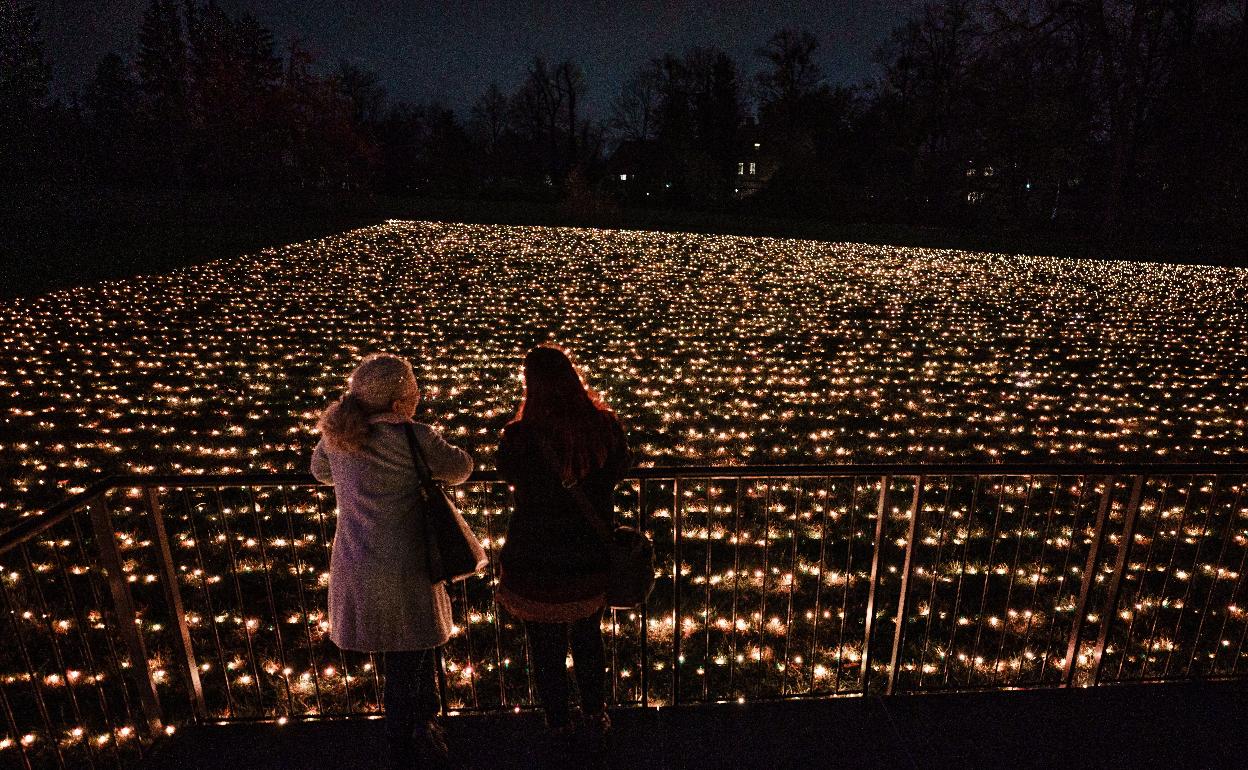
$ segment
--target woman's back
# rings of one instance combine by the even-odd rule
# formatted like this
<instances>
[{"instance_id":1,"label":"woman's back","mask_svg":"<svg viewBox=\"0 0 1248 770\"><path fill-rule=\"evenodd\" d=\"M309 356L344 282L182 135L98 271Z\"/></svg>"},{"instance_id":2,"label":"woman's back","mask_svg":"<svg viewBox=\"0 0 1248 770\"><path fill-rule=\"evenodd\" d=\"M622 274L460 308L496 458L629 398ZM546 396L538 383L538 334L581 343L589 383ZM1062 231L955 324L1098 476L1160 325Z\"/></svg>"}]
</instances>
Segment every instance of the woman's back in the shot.
<instances>
[{"instance_id":1,"label":"woman's back","mask_svg":"<svg viewBox=\"0 0 1248 770\"><path fill-rule=\"evenodd\" d=\"M425 531L418 501L417 474L401 418L386 414L373 416L368 441L353 451L334 451L321 441L313 455L312 470L317 479L334 485L339 512L331 556L330 611L332 640L342 648L369 651L421 649L445 643L450 631L450 604L443 585L431 585L428 573ZM472 472L472 459L467 453L446 443L431 426L415 423L415 432L433 476L450 484L463 483Z\"/></svg>"},{"instance_id":2,"label":"woman's back","mask_svg":"<svg viewBox=\"0 0 1248 770\"><path fill-rule=\"evenodd\" d=\"M526 597L555 602L580 599L604 591L607 571L606 549L597 532L562 483L558 469L551 466L551 454L558 461L551 436L539 426L518 420L505 428L496 459L499 473L514 489L515 506L500 559L510 587ZM629 467L629 452L622 427L614 416L604 411L602 438L606 444L605 461L592 469L578 482L601 519L611 522L614 488Z\"/></svg>"}]
</instances>

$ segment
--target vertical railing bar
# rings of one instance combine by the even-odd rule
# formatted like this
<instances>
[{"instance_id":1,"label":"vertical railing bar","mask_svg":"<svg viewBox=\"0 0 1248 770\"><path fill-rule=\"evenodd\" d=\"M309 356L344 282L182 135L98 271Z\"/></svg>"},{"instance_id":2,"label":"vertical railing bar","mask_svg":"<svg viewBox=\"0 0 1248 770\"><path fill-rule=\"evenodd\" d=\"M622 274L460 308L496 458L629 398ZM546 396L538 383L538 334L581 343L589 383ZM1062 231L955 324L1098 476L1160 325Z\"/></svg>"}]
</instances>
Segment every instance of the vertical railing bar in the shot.
<instances>
[{"instance_id":1,"label":"vertical railing bar","mask_svg":"<svg viewBox=\"0 0 1248 770\"><path fill-rule=\"evenodd\" d=\"M611 679L611 694L610 703L619 705L619 684L620 674L618 664L618 643L619 633L618 612L616 608L609 608L610 616L611 640L610 665ZM503 681L503 671L501 657L501 642L500 631L495 623L496 658L500 658L498 662L500 677L500 689ZM612 506L612 532L619 524L619 516L615 506ZM487 555L491 562L491 574L493 574L493 550L487 550ZM487 536L492 542L492 537L487 515ZM506 706L506 697L504 689L502 695L502 705ZM492 600L491 604L495 607L495 617L497 621L497 606ZM484 496L484 484L482 488Z\"/></svg>"},{"instance_id":2,"label":"vertical railing bar","mask_svg":"<svg viewBox=\"0 0 1248 770\"><path fill-rule=\"evenodd\" d=\"M703 702L709 701L709 682L711 675L713 660L711 654L711 577L713 565L712 558L712 552L714 520L714 508L712 502L715 479L707 479L706 526L706 552L704 586L704 613L703 620L705 644L705 649L703 667Z\"/></svg>"},{"instance_id":3,"label":"vertical railing bar","mask_svg":"<svg viewBox=\"0 0 1248 770\"><path fill-rule=\"evenodd\" d=\"M763 653L766 641L766 618L767 584L770 573L769 549L770 545L770 525L773 479L769 477L763 480L765 485L763 532L763 560L758 631L758 662L762 675L758 684L754 689L753 696L758 698L761 692L766 686L768 679L768 670Z\"/></svg>"},{"instance_id":4,"label":"vertical railing bar","mask_svg":"<svg viewBox=\"0 0 1248 770\"><path fill-rule=\"evenodd\" d=\"M131 722L135 721L130 695L129 686L123 674L116 648L111 634L105 632L103 635L105 643L107 664L112 668L108 672L120 685L122 704L126 720ZM83 534L76 515L70 515L69 520L74 529L78 553L84 565L88 565L86 571L92 600L97 608L103 609L105 600L99 586L97 575L99 565L93 565L93 561L87 554L84 544ZM102 688L97 679L97 687Z\"/></svg>"},{"instance_id":5,"label":"vertical railing bar","mask_svg":"<svg viewBox=\"0 0 1248 770\"><path fill-rule=\"evenodd\" d=\"M1093 536L1081 581L1080 595L1076 607L1076 614L1072 621L1072 627L1068 642L1061 687L1070 687L1073 680L1080 639L1083 630L1092 583L1095 579L1096 567L1117 480L1117 475L1105 476L1105 490L1102 495Z\"/></svg>"},{"instance_id":6,"label":"vertical railing bar","mask_svg":"<svg viewBox=\"0 0 1248 770\"><path fill-rule=\"evenodd\" d=\"M166 593L182 650L182 657L189 686L193 718L199 720L207 719L207 708L182 599L180 581L174 565L169 541L163 519L163 509L159 502L157 489L150 487L143 487L144 497L151 521L166 588Z\"/></svg>"},{"instance_id":7,"label":"vertical railing bar","mask_svg":"<svg viewBox=\"0 0 1248 770\"><path fill-rule=\"evenodd\" d=\"M1099 685L1109 631L1117 614L1117 607L1120 596L1123 577L1129 563L1129 559L1133 544L1135 526L1141 504L1143 490L1148 474L1140 473L1135 478L1130 495L1114 569L1111 577L1104 610L1101 614L1101 621L1093 657L1093 671L1092 686Z\"/></svg>"},{"instance_id":8,"label":"vertical railing bar","mask_svg":"<svg viewBox=\"0 0 1248 770\"><path fill-rule=\"evenodd\" d=\"M208 611L217 653L218 662L225 690L227 702L227 718L234 718L234 705L229 673L224 660L224 649L221 641L219 626L216 620L215 606L212 600L209 575L203 556L202 544L195 521L196 514L187 489L182 488L182 495L187 511L188 521L191 527L191 533L197 556L197 562L200 573L199 583Z\"/></svg>"},{"instance_id":9,"label":"vertical railing bar","mask_svg":"<svg viewBox=\"0 0 1248 770\"><path fill-rule=\"evenodd\" d=\"M975 517L978 508L979 494L981 483L981 476L975 474L972 478L973 484L972 496L966 522L967 533L964 540L953 609L951 613L951 624L952 628L949 641L945 651L942 666L943 685L948 685L950 676L950 666L959 625L962 593L968 560L970 545L973 538Z\"/></svg>"},{"instance_id":10,"label":"vertical railing bar","mask_svg":"<svg viewBox=\"0 0 1248 770\"><path fill-rule=\"evenodd\" d=\"M107 695L98 677L99 666L87 634L87 619L75 598L75 591L63 557L59 548L52 549L61 578L64 582L66 597L73 615L76 629L83 653L86 665L92 673L93 686L97 694L101 714L111 733L116 731L116 723L112 715L112 711L108 704ZM109 745L117 765L122 764L116 741L110 741ZM69 680L67 671L67 686L71 686Z\"/></svg>"},{"instance_id":11,"label":"vertical railing bar","mask_svg":"<svg viewBox=\"0 0 1248 770\"><path fill-rule=\"evenodd\" d=\"M536 704L536 699L534 691L533 670L531 663L532 658L530 650L530 643L527 631L527 625L521 623L521 628L524 640L525 667L528 690L528 704ZM443 708L443 713L445 713L445 704Z\"/></svg>"},{"instance_id":12,"label":"vertical railing bar","mask_svg":"<svg viewBox=\"0 0 1248 770\"><path fill-rule=\"evenodd\" d=\"M1235 583L1230 595L1231 602L1235 602L1235 597L1239 592L1243 582L1245 568L1248 564L1248 545L1242 549L1240 564L1236 574ZM1228 609L1223 615L1223 622L1218 634L1220 640L1225 633L1231 614L1228 604ZM1237 650L1232 666L1232 675L1237 671L1239 657L1242 655L1243 638L1241 634L1240 646ZM1232 513L1233 518L1238 522L1239 516L1239 504L1236 505ZM1244 484L1248 481L1248 477L1240 476L1240 490L1241 494ZM1244 634L1248 634L1248 623L1244 623Z\"/></svg>"},{"instance_id":13,"label":"vertical railing bar","mask_svg":"<svg viewBox=\"0 0 1248 770\"><path fill-rule=\"evenodd\" d=\"M1041 547L1036 563L1036 579L1033 580L1031 596L1027 604L1029 614L1025 619L1025 627L1020 649L1025 656L1028 650L1028 645L1034 623L1036 601L1040 584L1044 579L1045 558L1048 552L1048 543L1059 495L1063 488L1062 475L1054 476L1054 489L1041 538ZM1043 682L1043 669L1041 669L1038 683ZM1023 672L1020 666L1020 679Z\"/></svg>"},{"instance_id":14,"label":"vertical railing bar","mask_svg":"<svg viewBox=\"0 0 1248 770\"><path fill-rule=\"evenodd\" d=\"M435 647L436 652L435 671L436 679L439 693L440 713L442 717L446 717L449 709L448 705L446 667L445 656L445 645Z\"/></svg>"},{"instance_id":15,"label":"vertical railing bar","mask_svg":"<svg viewBox=\"0 0 1248 770\"><path fill-rule=\"evenodd\" d=\"M682 557L681 552L683 523L681 509L681 477L676 477L673 482L673 509L671 518L673 529L672 613L673 623L673 638L671 664L672 704L680 704L680 668L682 629L680 613L681 607L680 585Z\"/></svg>"},{"instance_id":16,"label":"vertical railing bar","mask_svg":"<svg viewBox=\"0 0 1248 770\"><path fill-rule=\"evenodd\" d=\"M827 511L829 495L830 478L825 476L822 487L824 494L819 504L820 512L820 545L812 627L811 640L807 657L810 669L808 691L813 693L815 689L815 651L817 646L818 630L821 613L821 602L822 586L827 573L826 558Z\"/></svg>"},{"instance_id":17,"label":"vertical railing bar","mask_svg":"<svg viewBox=\"0 0 1248 770\"><path fill-rule=\"evenodd\" d=\"M1014 558L1011 562L1005 603L1003 613L1001 637L994 660L993 675L994 686L997 681L996 673L1001 667L1001 661L1005 651L1005 644L1009 634L1010 606L1021 554L1023 536L1031 515L1031 505L1032 492L1035 482L1035 474L1027 475L1027 484L1024 497L1022 510L1019 517L1018 532L1016 539ZM1021 663L1019 672L1021 676Z\"/></svg>"},{"instance_id":18,"label":"vertical railing bar","mask_svg":"<svg viewBox=\"0 0 1248 770\"><path fill-rule=\"evenodd\" d=\"M102 496L88 505L88 510L96 535L101 557L101 563L107 574L121 633L134 667L139 668L140 681L146 685L139 688L139 698L150 735L159 733L163 727L163 722L157 690L151 672L144 643L136 621L138 617L122 568L122 564L111 522L111 516L106 498Z\"/></svg>"},{"instance_id":19,"label":"vertical railing bar","mask_svg":"<svg viewBox=\"0 0 1248 770\"><path fill-rule=\"evenodd\" d=\"M1160 619L1162 607L1174 568L1179 547L1179 543L1182 539L1188 517L1191 511L1192 500L1197 478L1194 474L1189 477L1189 486L1186 491L1183 510L1180 517L1180 521L1176 533L1176 539L1168 560L1156 609L1153 614L1149 632L1145 645L1141 663L1140 674L1142 678L1148 677L1149 654L1156 635L1157 625Z\"/></svg>"},{"instance_id":20,"label":"vertical railing bar","mask_svg":"<svg viewBox=\"0 0 1248 770\"><path fill-rule=\"evenodd\" d=\"M1242 493L1242 484L1237 488L1235 497L1224 530L1218 557L1214 565L1212 581L1206 596L1204 604L1200 614L1200 620L1193 643L1192 654L1184 671L1183 679L1190 678L1191 669L1199 653L1199 644L1220 573L1229 543L1231 533L1236 517L1236 511L1239 507ZM1215 476L1215 499L1217 482L1219 477ZM1214 507L1211 501L1211 512ZM1214 648L1216 654L1217 644Z\"/></svg>"},{"instance_id":21,"label":"vertical railing bar","mask_svg":"<svg viewBox=\"0 0 1248 770\"><path fill-rule=\"evenodd\" d=\"M619 679L618 658L618 645L619 627L617 609L613 607L610 610L610 625L612 637L611 652L611 704L619 705L618 684ZM501 659L498 664L500 673L500 690L502 687L502 664ZM504 699L501 705L506 706L504 693Z\"/></svg>"},{"instance_id":22,"label":"vertical railing bar","mask_svg":"<svg viewBox=\"0 0 1248 770\"><path fill-rule=\"evenodd\" d=\"M496 600L496 585L498 577L498 567L496 555L496 548L488 503L488 485L483 482L480 486L480 508L486 529L487 555L489 569L490 605L493 619L496 665L499 680L500 706L505 707L508 703L506 688L506 668L504 664L501 643L501 625L499 609ZM615 653L616 641L613 634L612 652L613 690L613 700L615 700L615 681L617 674ZM615 609L612 613L613 625L615 620Z\"/></svg>"},{"instance_id":23,"label":"vertical railing bar","mask_svg":"<svg viewBox=\"0 0 1248 770\"><path fill-rule=\"evenodd\" d=\"M977 615L976 630L970 656L968 662L966 682L968 689L972 684L976 671L978 654L984 626L984 616L986 609L990 582L993 574L998 537L1000 533L1000 525L1007 487L1007 478L1004 474L1000 476L1000 490L997 496L997 503L989 538L989 548L984 571L984 580L980 603Z\"/></svg>"},{"instance_id":24,"label":"vertical railing bar","mask_svg":"<svg viewBox=\"0 0 1248 770\"><path fill-rule=\"evenodd\" d=\"M1244 622L1241 634L1236 650L1231 673L1233 675L1237 675L1239 662L1243 656L1243 652L1245 645L1245 641L1248 640L1248 622Z\"/></svg>"},{"instance_id":25,"label":"vertical railing bar","mask_svg":"<svg viewBox=\"0 0 1248 770\"><path fill-rule=\"evenodd\" d=\"M325 521L324 502L320 488L313 488L313 497L315 504L315 508L320 536L319 540L323 558L327 569L331 563L331 543ZM352 708L351 675L345 651L337 647L339 660L342 671L344 686L344 696L346 700L346 713L354 713Z\"/></svg>"},{"instance_id":26,"label":"vertical railing bar","mask_svg":"<svg viewBox=\"0 0 1248 770\"><path fill-rule=\"evenodd\" d=\"M263 693L261 689L261 678L252 640L253 630L247 623L248 618L240 584L238 563L234 549L234 535L229 523L229 514L225 511L219 487L213 486L212 491L225 536L226 547L239 615L242 622L248 657L251 666L254 685L260 714L263 715Z\"/></svg>"},{"instance_id":27,"label":"vertical railing bar","mask_svg":"<svg viewBox=\"0 0 1248 770\"><path fill-rule=\"evenodd\" d=\"M1165 510L1165 503L1169 490L1171 477L1167 474L1163 479L1162 489L1154 522L1154 528L1149 541L1139 582L1132 601L1132 605L1138 604L1144 590L1152 562L1152 555L1162 521L1161 515ZM1125 637L1125 644L1129 646L1134 636L1134 627L1139 613L1133 609ZM1118 681L1122 681L1122 674L1128 655L1128 647L1124 647L1123 653L1119 658L1119 664L1114 677Z\"/></svg>"},{"instance_id":28,"label":"vertical railing bar","mask_svg":"<svg viewBox=\"0 0 1248 770\"><path fill-rule=\"evenodd\" d=\"M20 552L30 580L36 602L36 608L51 643L53 660L57 673L64 678L66 691L68 694L71 708L76 724L84 724L83 716L75 691L66 674L68 670L53 623L53 619L42 588L39 584L38 574L29 555L29 541L23 541L17 550ZM92 764L94 768L94 751L88 740L87 745ZM57 550L54 538L51 543L52 551Z\"/></svg>"},{"instance_id":29,"label":"vertical railing bar","mask_svg":"<svg viewBox=\"0 0 1248 770\"><path fill-rule=\"evenodd\" d=\"M640 677L641 701L643 707L647 707L649 703L649 639L650 635L649 626L649 600L641 605ZM643 533L649 535L648 519L646 513L647 496L645 479L639 479L639 530ZM533 687L531 666L526 666L529 676L529 684L530 702L533 702ZM527 630L526 632L526 655L527 653Z\"/></svg>"},{"instance_id":30,"label":"vertical railing bar","mask_svg":"<svg viewBox=\"0 0 1248 770\"><path fill-rule=\"evenodd\" d=\"M307 645L308 658L312 676L317 714L324 714L319 677L318 663L315 652L315 646L309 621L309 616L303 580L302 558L299 554L293 523L293 515L290 509L289 496L285 486L280 486L279 490L281 494L283 511L287 526L291 557L294 563L297 593L300 611L300 621L304 629Z\"/></svg>"},{"instance_id":31,"label":"vertical railing bar","mask_svg":"<svg viewBox=\"0 0 1248 770\"><path fill-rule=\"evenodd\" d=\"M861 690L864 695L869 694L869 681L871 669L872 638L875 629L876 597L883 546L883 535L885 526L887 499L892 479L891 475L885 475L881 480L881 484L877 507L877 513L867 607L865 617L860 672Z\"/></svg>"},{"instance_id":32,"label":"vertical railing bar","mask_svg":"<svg viewBox=\"0 0 1248 770\"><path fill-rule=\"evenodd\" d=\"M925 670L927 657L930 647L932 627L936 613L935 608L935 599L940 578L940 570L945 542L948 540L947 533L948 523L954 486L954 476L947 476L946 494L940 520L936 554L932 569L930 582L927 621L925 625L923 644L920 654L918 689L922 689L926 674Z\"/></svg>"},{"instance_id":33,"label":"vertical railing bar","mask_svg":"<svg viewBox=\"0 0 1248 770\"><path fill-rule=\"evenodd\" d=\"M780 693L782 697L787 694L787 684L790 662L791 641L793 636L793 595L797 580L797 558L798 544L797 523L800 512L800 505L802 494L801 478L795 480L797 488L792 518L793 524L790 530L792 539L792 553L789 573L790 577L786 613L784 655L781 688Z\"/></svg>"},{"instance_id":34,"label":"vertical railing bar","mask_svg":"<svg viewBox=\"0 0 1248 770\"><path fill-rule=\"evenodd\" d=\"M257 539L261 555L266 595L269 611L273 621L275 638L280 666L282 671L288 668L284 642L281 631L281 619L278 614L272 585L271 566L267 553L266 538L260 515L259 507L252 487L248 486L244 488L257 532ZM293 702L287 677L283 675L286 683L285 692L287 704L287 715L293 715Z\"/></svg>"},{"instance_id":35,"label":"vertical railing bar","mask_svg":"<svg viewBox=\"0 0 1248 770\"><path fill-rule=\"evenodd\" d=\"M1074 543L1076 535L1076 526L1085 504L1090 477L1089 473L1082 475L1080 479L1079 492L1072 515L1070 540L1064 554L1060 577L1058 581L1058 599L1060 599L1068 578L1071 556L1074 550ZM1044 674L1049 662L1050 655L1057 632L1056 611L1056 606L1054 612L1050 613L1050 620L1045 638L1045 644L1043 658L1041 663L1039 684L1043 684Z\"/></svg>"},{"instance_id":36,"label":"vertical railing bar","mask_svg":"<svg viewBox=\"0 0 1248 770\"><path fill-rule=\"evenodd\" d=\"M25 745L21 739L22 735L17 723L8 694L8 685L0 679L0 704L3 708L9 728L12 732L13 738L22 759L22 763L25 770L33 770L32 764ZM16 616L6 612L5 614L9 617L11 623L15 624L19 621ZM110 728L113 723L109 720ZM7 592L7 588L0 587Z\"/></svg>"},{"instance_id":37,"label":"vertical railing bar","mask_svg":"<svg viewBox=\"0 0 1248 770\"><path fill-rule=\"evenodd\" d=\"M885 694L890 695L894 693L899 663L903 644L909 589L909 583L912 571L916 531L922 494L927 477L921 473L916 479L909 515L909 522L906 543L906 551L903 567L892 649L889 662L888 677Z\"/></svg>"},{"instance_id":38,"label":"vertical railing bar","mask_svg":"<svg viewBox=\"0 0 1248 770\"><path fill-rule=\"evenodd\" d=\"M737 624L737 612L741 578L740 569L740 545L742 490L745 480L739 476L735 479L736 485L734 508L733 565L730 641L729 672L729 693L735 692L734 687L738 635Z\"/></svg>"},{"instance_id":39,"label":"vertical railing bar","mask_svg":"<svg viewBox=\"0 0 1248 770\"><path fill-rule=\"evenodd\" d=\"M25 666L35 698L36 708L42 720L47 738L53 747L58 768L66 768L66 763L52 725L43 688L43 683L33 663L25 637L21 627L21 617L14 608L9 589L4 580L0 578L0 596L3 596L5 614L11 618L22 660Z\"/></svg>"},{"instance_id":40,"label":"vertical railing bar","mask_svg":"<svg viewBox=\"0 0 1248 770\"><path fill-rule=\"evenodd\" d=\"M1209 534L1221 486L1221 474L1215 474L1213 478L1213 486L1209 509L1197 545L1182 602L1172 633L1172 644L1167 652L1162 674L1163 679L1168 678L1170 663L1172 659L1183 617L1188 608L1188 601L1191 595L1192 588L1196 581L1201 551ZM1195 478L1193 478L1193 488L1195 488ZM1181 539L1184 533L1179 532Z\"/></svg>"},{"instance_id":41,"label":"vertical railing bar","mask_svg":"<svg viewBox=\"0 0 1248 770\"><path fill-rule=\"evenodd\" d=\"M858 501L858 476L853 476L851 482L850 519L850 527L847 539L845 570L843 574L843 584L840 626L838 636L837 660L834 692L839 693L842 670L845 638L845 632L848 616L848 599L850 576L850 570L852 566L854 539L856 535L856 512Z\"/></svg>"},{"instance_id":42,"label":"vertical railing bar","mask_svg":"<svg viewBox=\"0 0 1248 770\"><path fill-rule=\"evenodd\" d=\"M474 710L479 707L479 699L476 685L477 675L477 667L475 663L472 635L471 609L469 603L466 585L466 581L459 581L461 592L461 600L464 610L464 637L467 648L467 658L469 670L469 686Z\"/></svg>"}]
</instances>

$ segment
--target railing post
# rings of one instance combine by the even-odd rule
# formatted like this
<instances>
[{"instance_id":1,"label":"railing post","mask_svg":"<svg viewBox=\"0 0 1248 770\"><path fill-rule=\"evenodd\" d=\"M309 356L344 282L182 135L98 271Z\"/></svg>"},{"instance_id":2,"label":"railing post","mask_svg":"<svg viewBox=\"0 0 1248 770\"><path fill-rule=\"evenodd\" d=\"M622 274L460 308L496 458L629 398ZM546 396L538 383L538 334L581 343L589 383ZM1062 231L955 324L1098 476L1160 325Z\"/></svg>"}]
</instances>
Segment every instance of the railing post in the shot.
<instances>
[{"instance_id":1,"label":"railing post","mask_svg":"<svg viewBox=\"0 0 1248 770\"><path fill-rule=\"evenodd\" d=\"M1107 643L1108 632L1115 616L1123 578L1133 541L1135 524L1137 519L1147 475L1142 473L1137 475L1133 484L1125 517L1124 526L1109 589L1096 644L1093 661L1094 665L1093 686L1099 685L1104 651Z\"/></svg>"},{"instance_id":2,"label":"railing post","mask_svg":"<svg viewBox=\"0 0 1248 770\"><path fill-rule=\"evenodd\" d=\"M640 675L641 703L643 707L648 707L649 663L649 604L648 600L641 605L641 626ZM639 482L639 504L638 527L643 534L649 535L646 511L647 498L646 491L646 481L643 477Z\"/></svg>"},{"instance_id":3,"label":"railing post","mask_svg":"<svg viewBox=\"0 0 1248 770\"><path fill-rule=\"evenodd\" d=\"M1062 681L1062 687L1071 687L1080 638L1082 634L1092 582L1095 576L1095 570L1116 482L1117 476L1105 476L1106 486L1099 507L1093 539L1083 573L1080 593L1069 639ZM1071 547L1074 547L1074 535L1072 531Z\"/></svg>"},{"instance_id":4,"label":"railing post","mask_svg":"<svg viewBox=\"0 0 1248 770\"><path fill-rule=\"evenodd\" d=\"M103 496L87 505L100 555L101 568L109 585L119 628L131 660L131 667L139 669L141 677L138 695L150 731L154 735L162 730L163 723L158 694L151 672L143 639L137 624L138 618L131 593L124 574L109 511Z\"/></svg>"},{"instance_id":5,"label":"railing post","mask_svg":"<svg viewBox=\"0 0 1248 770\"><path fill-rule=\"evenodd\" d=\"M435 670L440 708L440 714L444 719L447 715L448 710L447 703L447 681L445 664L444 645L434 648L435 662Z\"/></svg>"},{"instance_id":6,"label":"railing post","mask_svg":"<svg viewBox=\"0 0 1248 770\"><path fill-rule=\"evenodd\" d=\"M672 705L678 704L680 700L681 632L680 605L681 551L683 522L681 512L681 480L678 476L673 482L673 509L672 513L673 531L673 598L672 602L673 634L672 659L671 663L672 677Z\"/></svg>"},{"instance_id":7,"label":"railing post","mask_svg":"<svg viewBox=\"0 0 1248 770\"><path fill-rule=\"evenodd\" d=\"M860 672L863 694L868 694L873 631L877 590L882 551L882 547L887 497L892 477L887 475L882 478L881 488L877 506L877 519L874 540L874 549L871 568L868 601L866 610Z\"/></svg>"},{"instance_id":8,"label":"railing post","mask_svg":"<svg viewBox=\"0 0 1248 770\"><path fill-rule=\"evenodd\" d=\"M925 476L921 475L917 477L909 513L910 518L908 527L906 553L903 568L892 650L890 658L886 694L893 695L902 646L904 639L904 625L907 609L908 585L912 572L913 556L917 522L922 491L926 480Z\"/></svg>"},{"instance_id":9,"label":"railing post","mask_svg":"<svg viewBox=\"0 0 1248 770\"><path fill-rule=\"evenodd\" d=\"M167 596L182 647L194 718L198 720L207 719L208 714L198 667L188 626L181 594L179 578L173 562L169 541L163 519L163 510L156 487L145 486L143 490L147 509L151 517L157 550L160 559Z\"/></svg>"}]
</instances>

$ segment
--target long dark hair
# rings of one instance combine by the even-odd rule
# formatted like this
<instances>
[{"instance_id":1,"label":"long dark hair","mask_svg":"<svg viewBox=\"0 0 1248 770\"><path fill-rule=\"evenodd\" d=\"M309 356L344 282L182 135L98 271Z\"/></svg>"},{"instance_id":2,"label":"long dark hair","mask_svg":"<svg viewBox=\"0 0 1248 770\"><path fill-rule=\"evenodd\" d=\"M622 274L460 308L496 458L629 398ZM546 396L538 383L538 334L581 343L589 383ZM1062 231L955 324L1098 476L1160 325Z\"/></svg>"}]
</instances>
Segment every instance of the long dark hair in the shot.
<instances>
[{"instance_id":1,"label":"long dark hair","mask_svg":"<svg viewBox=\"0 0 1248 770\"><path fill-rule=\"evenodd\" d=\"M549 437L562 466L560 470L565 481L576 480L605 463L613 436L611 429L617 418L596 392L586 386L566 352L554 344L543 344L529 351L524 360L524 399L512 423L522 422L539 429Z\"/></svg>"}]
</instances>

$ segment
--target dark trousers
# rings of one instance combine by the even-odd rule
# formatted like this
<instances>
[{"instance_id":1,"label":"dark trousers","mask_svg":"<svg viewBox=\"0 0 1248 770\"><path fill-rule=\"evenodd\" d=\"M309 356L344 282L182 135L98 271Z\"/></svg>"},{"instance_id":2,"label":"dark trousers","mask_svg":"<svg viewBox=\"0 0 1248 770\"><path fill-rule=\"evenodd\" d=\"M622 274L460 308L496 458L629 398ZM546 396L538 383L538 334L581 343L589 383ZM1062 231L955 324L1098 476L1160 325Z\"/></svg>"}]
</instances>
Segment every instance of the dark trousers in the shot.
<instances>
[{"instance_id":1,"label":"dark trousers","mask_svg":"<svg viewBox=\"0 0 1248 770\"><path fill-rule=\"evenodd\" d=\"M569 685L566 667L566 658L570 642L575 672L583 713L602 713L604 706L604 681L605 653L601 630L602 610L590 616L570 623L545 623L526 621L525 626L528 634L538 693L546 714L547 724L551 727L561 727L569 723Z\"/></svg>"},{"instance_id":2,"label":"dark trousers","mask_svg":"<svg viewBox=\"0 0 1248 770\"><path fill-rule=\"evenodd\" d=\"M435 671L437 649L389 652L384 653L385 677L384 690L385 730L388 744L393 752L404 753L410 750L414 730L417 725L424 725L438 714L440 708Z\"/></svg>"}]
</instances>

